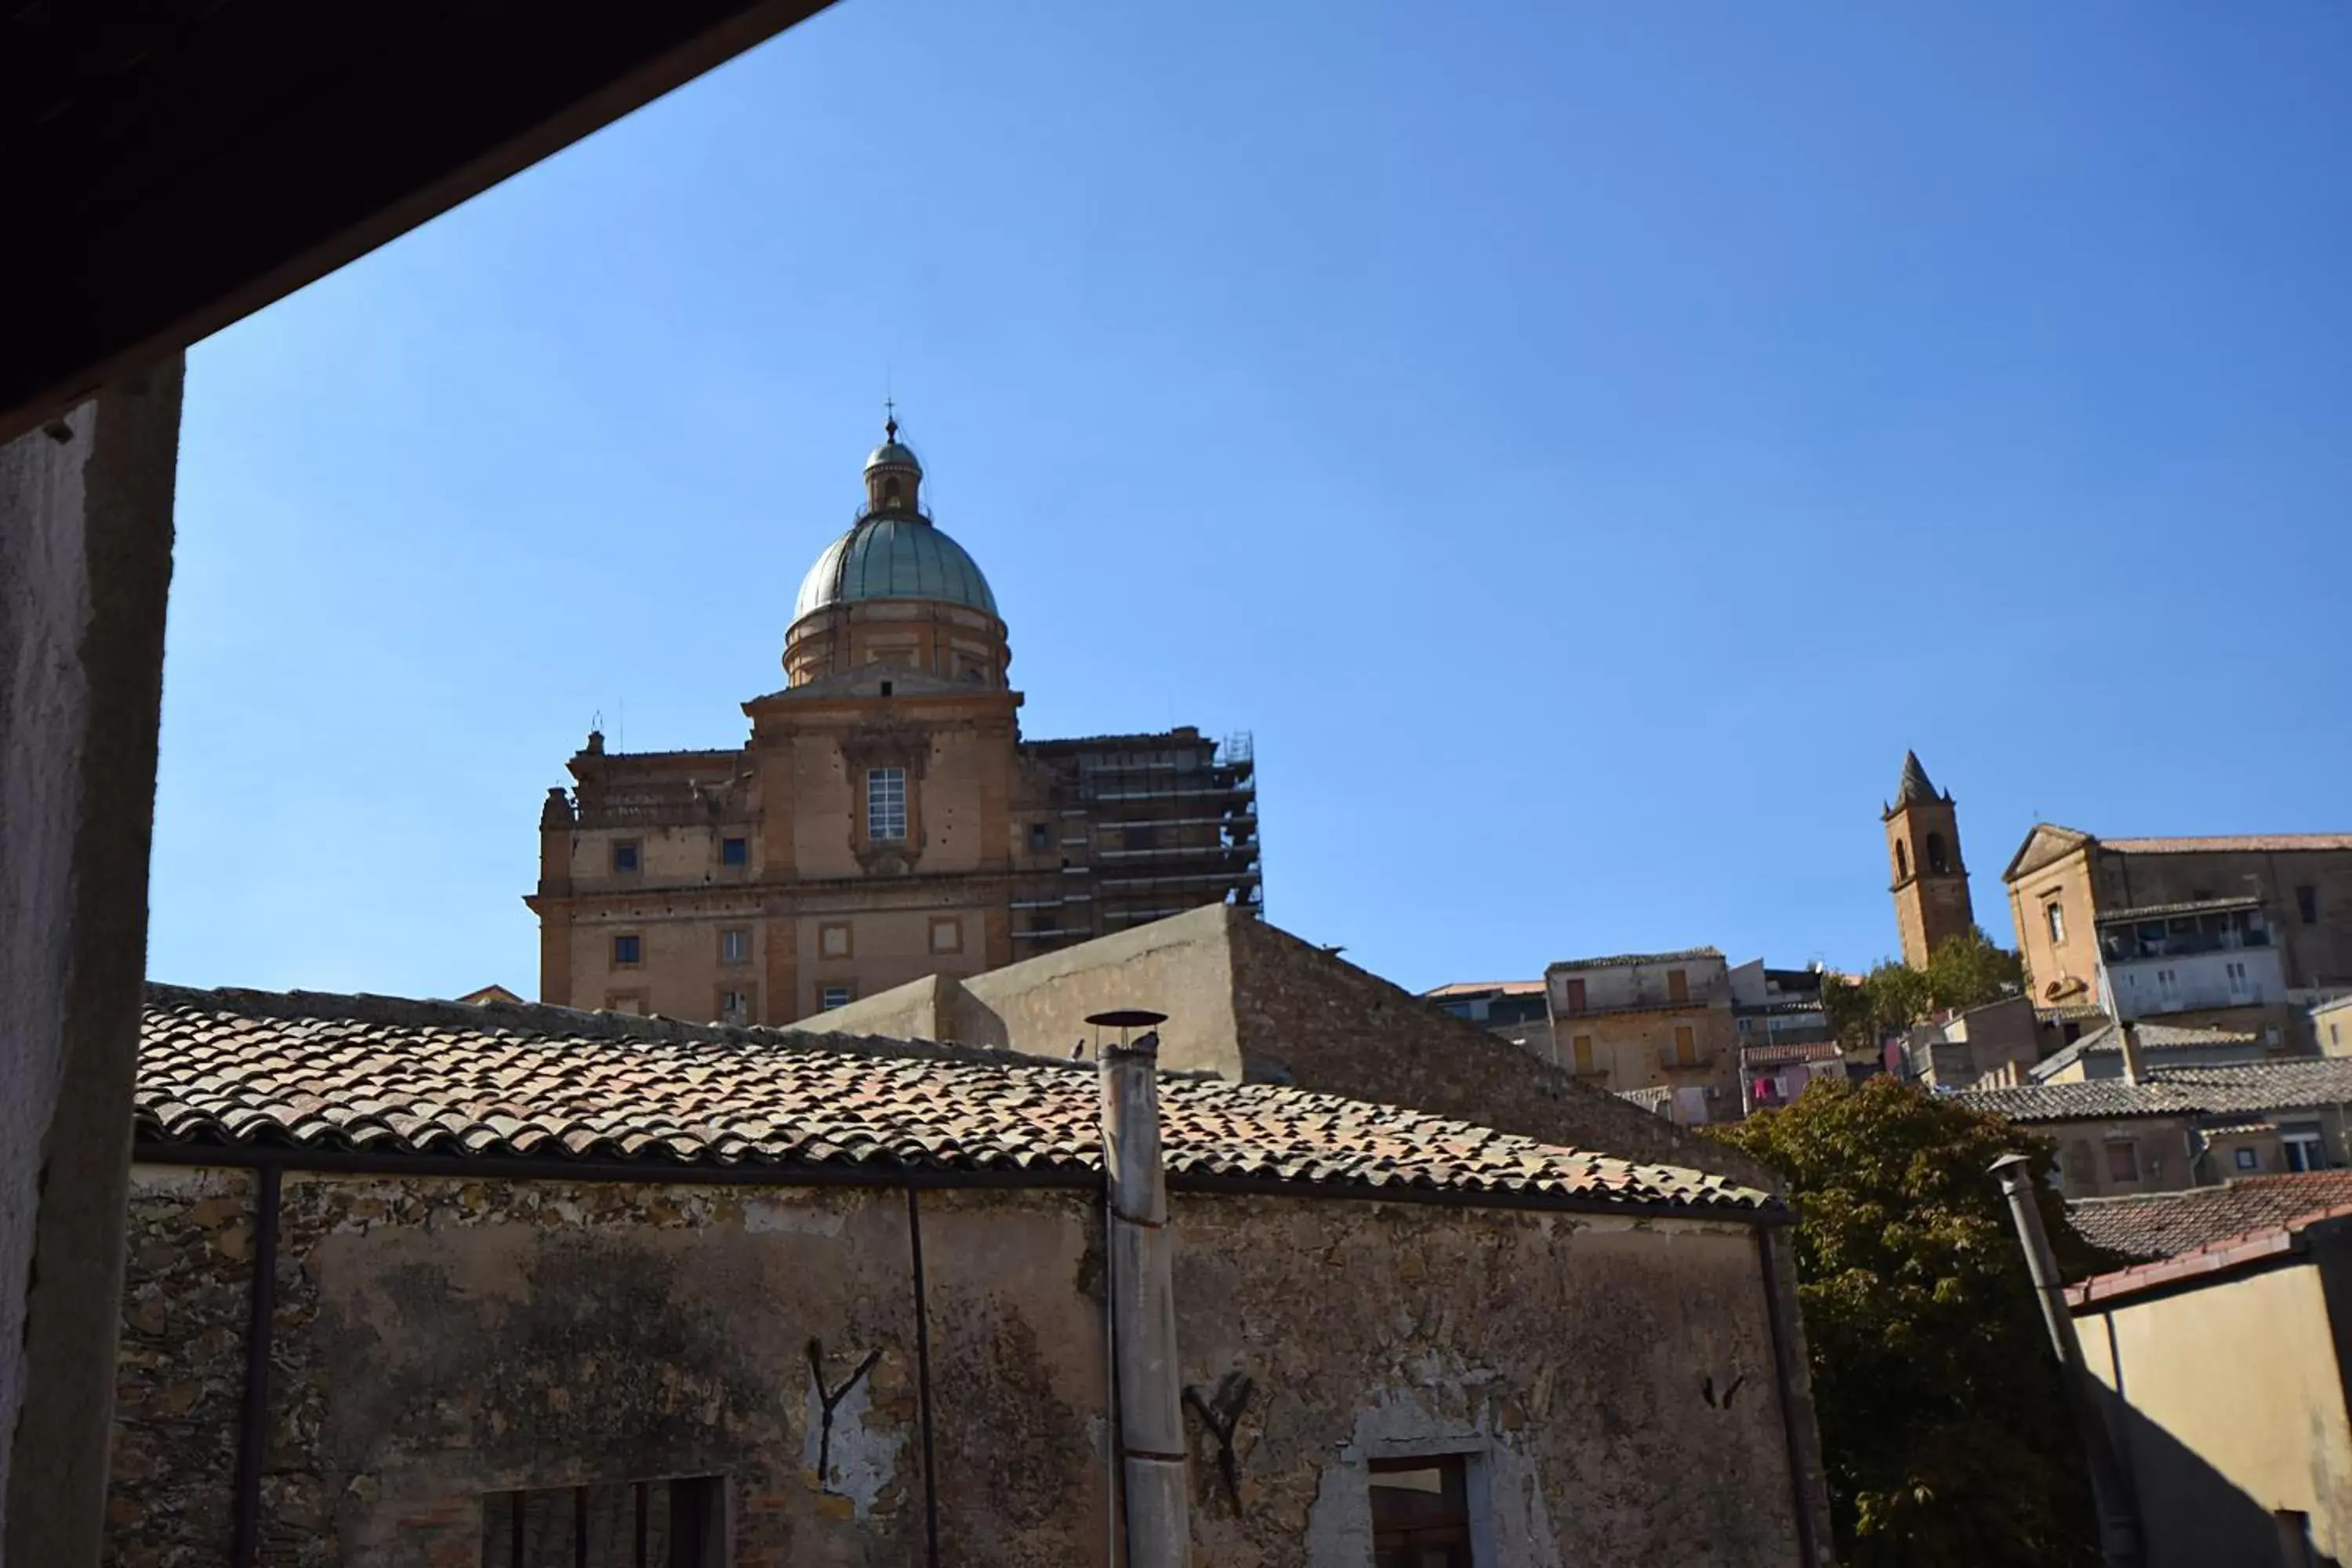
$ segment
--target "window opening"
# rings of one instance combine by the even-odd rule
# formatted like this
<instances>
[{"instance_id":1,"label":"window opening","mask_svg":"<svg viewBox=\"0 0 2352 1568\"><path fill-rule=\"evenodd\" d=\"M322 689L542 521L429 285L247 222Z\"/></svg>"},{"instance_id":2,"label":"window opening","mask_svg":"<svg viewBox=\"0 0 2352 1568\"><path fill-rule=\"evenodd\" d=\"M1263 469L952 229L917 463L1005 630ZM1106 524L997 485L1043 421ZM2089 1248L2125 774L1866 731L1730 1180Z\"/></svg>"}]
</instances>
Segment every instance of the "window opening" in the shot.
<instances>
[{"instance_id":1,"label":"window opening","mask_svg":"<svg viewBox=\"0 0 2352 1568\"><path fill-rule=\"evenodd\" d=\"M1669 1000L1679 1005L1689 1001L1689 989L1686 971L1675 969L1668 972L1667 978Z\"/></svg>"},{"instance_id":2,"label":"window opening","mask_svg":"<svg viewBox=\"0 0 2352 1568\"><path fill-rule=\"evenodd\" d=\"M1927 868L1931 873L1945 874L1950 871L1944 841L1939 832L1929 832L1925 837L1925 847Z\"/></svg>"},{"instance_id":3,"label":"window opening","mask_svg":"<svg viewBox=\"0 0 2352 1568\"><path fill-rule=\"evenodd\" d=\"M2108 1142L2106 1149L2110 1179L2116 1182L2137 1182L2139 1178L2139 1168L2136 1145L2127 1140Z\"/></svg>"},{"instance_id":4,"label":"window opening","mask_svg":"<svg viewBox=\"0 0 2352 1568\"><path fill-rule=\"evenodd\" d=\"M635 839L614 840L611 846L611 869L617 874L636 873L640 868L640 842Z\"/></svg>"},{"instance_id":5,"label":"window opening","mask_svg":"<svg viewBox=\"0 0 2352 1568\"><path fill-rule=\"evenodd\" d=\"M2053 941L2063 942L2065 939L2065 925L2062 904L2053 900L2045 906L2045 913L2049 932Z\"/></svg>"},{"instance_id":6,"label":"window opening","mask_svg":"<svg viewBox=\"0 0 2352 1568\"><path fill-rule=\"evenodd\" d=\"M1908 858L1906 847L1899 841L1895 844L1895 851L1898 882L1908 880L1910 876Z\"/></svg>"},{"instance_id":7,"label":"window opening","mask_svg":"<svg viewBox=\"0 0 2352 1568\"><path fill-rule=\"evenodd\" d=\"M751 932L747 930L729 930L721 931L719 944L721 963L732 964L747 963L751 956Z\"/></svg>"},{"instance_id":8,"label":"window opening","mask_svg":"<svg viewBox=\"0 0 2352 1568\"><path fill-rule=\"evenodd\" d=\"M642 938L635 934L625 934L613 937L613 963L617 967L635 967L642 962Z\"/></svg>"},{"instance_id":9,"label":"window opening","mask_svg":"<svg viewBox=\"0 0 2352 1568\"><path fill-rule=\"evenodd\" d=\"M2240 1147L2234 1152L2235 1168L2241 1171L2257 1171L2259 1167L2259 1155L2257 1150L2248 1147Z\"/></svg>"},{"instance_id":10,"label":"window opening","mask_svg":"<svg viewBox=\"0 0 2352 1568\"><path fill-rule=\"evenodd\" d=\"M2295 889L2295 897L2299 920L2306 925L2317 923L2319 918L2316 887L2310 885L2300 885Z\"/></svg>"},{"instance_id":11,"label":"window opening","mask_svg":"<svg viewBox=\"0 0 2352 1568\"><path fill-rule=\"evenodd\" d=\"M482 1499L481 1562L485 1568L719 1568L723 1552L719 1510L724 1481L714 1476L490 1493Z\"/></svg>"},{"instance_id":12,"label":"window opening","mask_svg":"<svg viewBox=\"0 0 2352 1568\"><path fill-rule=\"evenodd\" d=\"M722 839L720 848L721 865L729 867L742 867L748 865L748 838L740 837L729 837Z\"/></svg>"},{"instance_id":13,"label":"window opening","mask_svg":"<svg viewBox=\"0 0 2352 1568\"><path fill-rule=\"evenodd\" d=\"M845 1007L853 1000L851 988L845 985L825 986L822 991L820 1002L821 1010L833 1010Z\"/></svg>"},{"instance_id":14,"label":"window opening","mask_svg":"<svg viewBox=\"0 0 2352 1568\"><path fill-rule=\"evenodd\" d=\"M867 773L867 835L873 842L901 842L907 837L906 776L902 767L873 768Z\"/></svg>"},{"instance_id":15,"label":"window opening","mask_svg":"<svg viewBox=\"0 0 2352 1568\"><path fill-rule=\"evenodd\" d=\"M1469 1527L1465 1460L1460 1454L1371 1461L1369 1483L1373 1529L1373 1568L1473 1568Z\"/></svg>"}]
</instances>

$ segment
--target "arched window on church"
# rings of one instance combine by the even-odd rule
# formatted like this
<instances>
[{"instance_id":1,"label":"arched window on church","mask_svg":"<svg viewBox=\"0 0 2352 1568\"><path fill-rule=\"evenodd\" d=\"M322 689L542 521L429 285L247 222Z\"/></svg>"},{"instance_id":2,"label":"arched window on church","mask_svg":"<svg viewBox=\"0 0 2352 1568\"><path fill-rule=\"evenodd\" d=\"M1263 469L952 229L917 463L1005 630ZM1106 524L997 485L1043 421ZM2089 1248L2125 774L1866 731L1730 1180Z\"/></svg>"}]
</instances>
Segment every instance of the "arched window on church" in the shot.
<instances>
[{"instance_id":1,"label":"arched window on church","mask_svg":"<svg viewBox=\"0 0 2352 1568\"><path fill-rule=\"evenodd\" d=\"M900 504L901 493L899 480L894 477L885 478L883 488L883 500L886 508L895 508Z\"/></svg>"},{"instance_id":2,"label":"arched window on church","mask_svg":"<svg viewBox=\"0 0 2352 1568\"><path fill-rule=\"evenodd\" d=\"M1949 869L1943 839L1939 833L1930 832L1926 837L1925 845L1928 871L1937 874L1948 873Z\"/></svg>"},{"instance_id":3,"label":"arched window on church","mask_svg":"<svg viewBox=\"0 0 2352 1568\"><path fill-rule=\"evenodd\" d=\"M1898 881L1907 880L1910 876L1907 851L1904 844L1899 841L1895 844L1895 853Z\"/></svg>"}]
</instances>

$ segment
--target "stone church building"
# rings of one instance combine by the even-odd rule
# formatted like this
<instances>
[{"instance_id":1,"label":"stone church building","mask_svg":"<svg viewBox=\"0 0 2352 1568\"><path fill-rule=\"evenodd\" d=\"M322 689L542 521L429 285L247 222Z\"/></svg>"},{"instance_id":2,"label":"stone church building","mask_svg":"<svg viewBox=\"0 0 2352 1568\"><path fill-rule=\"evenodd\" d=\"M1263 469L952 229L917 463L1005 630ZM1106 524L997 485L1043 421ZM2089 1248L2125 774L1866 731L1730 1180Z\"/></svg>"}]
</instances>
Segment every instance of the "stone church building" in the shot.
<instances>
[{"instance_id":1,"label":"stone church building","mask_svg":"<svg viewBox=\"0 0 2352 1568\"><path fill-rule=\"evenodd\" d=\"M928 974L968 975L1213 902L1256 908L1261 895L1254 768L1247 738L1221 744L1193 730L1034 742L1021 736L1007 631L985 575L922 505L923 468L892 421L864 467L866 499L852 527L824 550L802 583L783 645L784 689L745 702L751 735L739 748L628 754L608 752L598 733L569 763L573 786L551 790L542 813L541 882L527 901L541 921L541 1000L558 1005L741 1024L785 1024Z\"/></svg>"}]
</instances>

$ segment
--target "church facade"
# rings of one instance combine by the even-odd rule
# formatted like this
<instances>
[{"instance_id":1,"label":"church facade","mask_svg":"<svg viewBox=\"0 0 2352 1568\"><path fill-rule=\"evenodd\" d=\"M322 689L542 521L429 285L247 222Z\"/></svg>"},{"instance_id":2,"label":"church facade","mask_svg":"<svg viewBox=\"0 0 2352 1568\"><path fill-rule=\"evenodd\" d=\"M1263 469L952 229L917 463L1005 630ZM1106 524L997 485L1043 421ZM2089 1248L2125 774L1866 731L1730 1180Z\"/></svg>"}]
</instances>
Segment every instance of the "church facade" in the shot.
<instances>
[{"instance_id":1,"label":"church facade","mask_svg":"<svg viewBox=\"0 0 2352 1568\"><path fill-rule=\"evenodd\" d=\"M541 925L541 1000L558 1005L751 1025L788 1023L928 974L967 975L1213 902L1257 908L1261 895L1254 763L1246 737L1222 744L1192 728L1059 741L1023 739L1006 627L981 568L921 505L922 467L892 422L864 468L866 500L853 526L822 552L802 584L783 644L784 689L745 702L751 737L736 749L614 753L596 732L571 760L572 787L551 789L542 810L541 883L527 900Z\"/></svg>"}]
</instances>

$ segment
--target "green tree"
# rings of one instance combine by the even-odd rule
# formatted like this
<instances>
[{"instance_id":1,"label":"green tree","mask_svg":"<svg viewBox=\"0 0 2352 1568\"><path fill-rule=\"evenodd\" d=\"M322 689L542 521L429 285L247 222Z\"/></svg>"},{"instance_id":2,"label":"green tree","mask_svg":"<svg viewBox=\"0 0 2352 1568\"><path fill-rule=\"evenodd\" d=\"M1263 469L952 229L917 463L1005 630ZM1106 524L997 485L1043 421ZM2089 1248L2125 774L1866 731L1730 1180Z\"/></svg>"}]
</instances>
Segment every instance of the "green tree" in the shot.
<instances>
[{"instance_id":1,"label":"green tree","mask_svg":"<svg viewBox=\"0 0 2352 1568\"><path fill-rule=\"evenodd\" d=\"M1719 1131L1717 1136L1784 1173L1798 1215L1794 1235L1799 1282L1841 1561L1853 1568L2048 1568L2096 1563L2095 1531L2084 1461L2006 1204L1987 1168L2003 1152L2028 1152L2046 1177L2053 1148L2002 1121L1884 1076L1855 1086L1819 1081L1793 1104ZM2040 1185L2047 1226L2071 1278L2111 1265L2064 1226L2063 1203Z\"/></svg>"},{"instance_id":2,"label":"green tree","mask_svg":"<svg viewBox=\"0 0 2352 1568\"><path fill-rule=\"evenodd\" d=\"M1925 970L1887 959L1859 980L1832 972L1824 975L1823 1006L1840 1044L1851 1051L1873 1049L1886 1034L1900 1031L1943 1009L1969 1007L2024 990L2023 970L2017 955L1992 943L1979 928L1948 939L1935 950Z\"/></svg>"},{"instance_id":3,"label":"green tree","mask_svg":"<svg viewBox=\"0 0 2352 1568\"><path fill-rule=\"evenodd\" d=\"M1932 953L1925 974L1931 1009L1970 1007L2024 991L2022 963L2015 952L1998 947L1977 927L1945 941Z\"/></svg>"}]
</instances>

